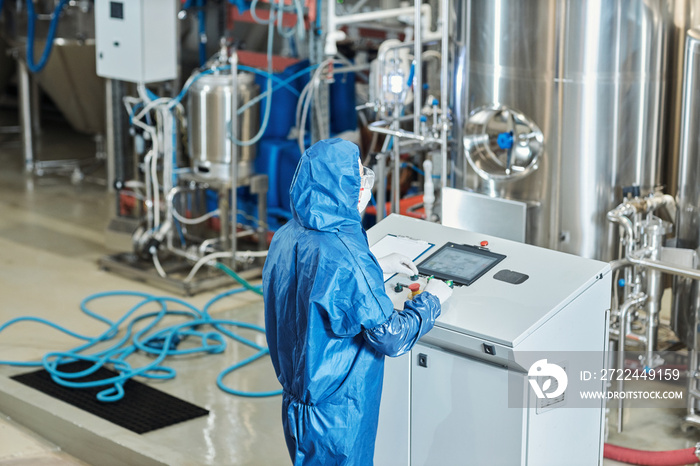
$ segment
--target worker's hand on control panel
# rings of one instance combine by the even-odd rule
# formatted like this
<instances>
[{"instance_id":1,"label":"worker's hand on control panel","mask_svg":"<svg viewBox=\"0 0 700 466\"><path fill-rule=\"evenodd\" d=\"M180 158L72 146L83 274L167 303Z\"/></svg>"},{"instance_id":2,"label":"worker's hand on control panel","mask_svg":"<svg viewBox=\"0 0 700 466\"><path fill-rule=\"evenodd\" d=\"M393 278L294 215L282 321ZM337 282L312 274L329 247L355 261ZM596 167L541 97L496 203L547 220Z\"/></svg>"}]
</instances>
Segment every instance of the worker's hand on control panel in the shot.
<instances>
[{"instance_id":1,"label":"worker's hand on control panel","mask_svg":"<svg viewBox=\"0 0 700 466\"><path fill-rule=\"evenodd\" d=\"M439 299L441 305L445 303L451 296L454 290L448 286L444 281L437 279L433 278L430 279L425 288L424 291L434 295Z\"/></svg>"},{"instance_id":2,"label":"worker's hand on control panel","mask_svg":"<svg viewBox=\"0 0 700 466\"><path fill-rule=\"evenodd\" d=\"M418 272L417 268L411 259L399 253L392 253L377 260L384 274L391 274L398 273L411 276L418 275Z\"/></svg>"}]
</instances>

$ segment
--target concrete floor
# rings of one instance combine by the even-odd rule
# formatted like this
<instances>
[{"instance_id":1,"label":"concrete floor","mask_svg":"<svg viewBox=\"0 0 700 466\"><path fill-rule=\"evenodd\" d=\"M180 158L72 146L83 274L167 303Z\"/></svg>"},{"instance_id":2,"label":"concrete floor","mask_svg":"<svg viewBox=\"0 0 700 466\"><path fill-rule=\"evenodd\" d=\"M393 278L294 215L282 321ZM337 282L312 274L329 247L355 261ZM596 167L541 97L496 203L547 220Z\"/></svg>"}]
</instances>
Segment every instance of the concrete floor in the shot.
<instances>
[{"instance_id":1,"label":"concrete floor","mask_svg":"<svg viewBox=\"0 0 700 466\"><path fill-rule=\"evenodd\" d=\"M289 464L281 428L279 397L258 399L244 398L224 394L215 385L216 375L225 367L251 354L246 348L230 344L225 354L185 359L173 363L179 374L176 380L157 384L157 388L209 409L210 415L140 436L27 388L6 377L27 370L0 365L0 465L163 464L240 465ZM113 200L102 185L87 182L73 186L68 177L54 176L38 177L24 174L18 135L0 135L0 247L0 324L19 316L40 316L85 333L98 334L104 326L85 316L79 309L80 301L93 293L115 290L130 290L165 295L161 290L99 270L96 260L112 251L105 243L105 232L113 207ZM627 409L625 433L616 435L614 424L610 428L609 442L626 447L654 450L688 448L700 440L697 430L684 434L680 429L683 410ZM76 345L76 340L40 325L26 323L0 333L0 360L38 360L46 351L66 349ZM44 124L40 158L91 157L94 148L91 138L73 133L64 123L52 121ZM214 310L215 315L262 325L262 299L249 291L221 301ZM278 388L269 359L265 357L229 380L230 385L249 390L270 390ZM113 319L120 317L132 302L115 299L100 305L100 311ZM211 291L186 300L200 307L217 293ZM15 114L0 110L0 125L14 124ZM605 465L621 464L606 460Z\"/></svg>"},{"instance_id":2,"label":"concrete floor","mask_svg":"<svg viewBox=\"0 0 700 466\"><path fill-rule=\"evenodd\" d=\"M238 344L230 344L224 354L190 358L173 363L179 374L174 382L157 384L157 388L210 410L210 415L139 436L70 407L51 408L56 418L46 422L48 431L69 430L80 436L82 429L112 438L112 444L102 446L107 452L96 452L78 439L64 438L54 432L37 434L35 421L29 419L33 432L18 424L24 413L7 413L17 403L24 402L40 406L54 401L5 377L32 369L0 366L0 460L0 464L82 464L67 456L65 451L87 460L87 464L168 464L255 465L286 464L288 459L281 426L281 398L242 398L225 394L216 387L216 375L226 367L252 354L252 350ZM85 334L100 334L105 326L80 312L79 303L89 295L102 291L127 290L166 295L170 293L99 270L96 260L112 251L104 244L105 232L113 207L113 199L100 184L84 183L74 186L66 176L37 177L23 174L18 136L0 134L0 265L0 324L19 316L43 317ZM49 350L67 349L77 345L77 340L38 324L23 323L0 333L0 360L36 360ZM74 134L64 124L52 122L45 124L41 160L92 156L94 148L91 138ZM263 325L262 299L251 292L244 292L221 301L212 310L213 316ZM269 358L264 358L225 379L231 386L250 391L279 389ZM102 314L114 320L122 316L136 301L116 298L95 305ZM131 450L147 450L145 457L119 462L101 455L131 454ZM184 299L200 308L221 290ZM12 113L0 113L0 126L12 123ZM244 335L264 345L264 335Z\"/></svg>"}]
</instances>

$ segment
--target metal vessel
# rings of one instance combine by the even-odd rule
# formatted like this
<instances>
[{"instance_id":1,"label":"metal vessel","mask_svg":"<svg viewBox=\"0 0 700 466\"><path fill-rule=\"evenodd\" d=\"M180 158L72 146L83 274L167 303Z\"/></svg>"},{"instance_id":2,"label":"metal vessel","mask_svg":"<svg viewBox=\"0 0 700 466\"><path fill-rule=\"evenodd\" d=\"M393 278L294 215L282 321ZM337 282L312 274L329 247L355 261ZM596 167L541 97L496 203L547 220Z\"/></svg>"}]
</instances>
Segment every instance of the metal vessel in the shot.
<instances>
[{"instance_id":1,"label":"metal vessel","mask_svg":"<svg viewBox=\"0 0 700 466\"><path fill-rule=\"evenodd\" d=\"M230 74L215 74L202 77L193 83L188 93L188 130L189 150L193 171L201 176L225 180L230 178L230 166L232 158L230 139L230 126L232 107L232 86ZM259 104L255 104L238 116L238 131L237 138L242 141L248 141L255 135L259 127ZM237 109L258 95L259 88L250 73L239 73L237 78L238 86L236 94ZM239 179L245 178L252 173L252 165L256 155L255 146L241 146L238 150L238 173Z\"/></svg>"},{"instance_id":2,"label":"metal vessel","mask_svg":"<svg viewBox=\"0 0 700 466\"><path fill-rule=\"evenodd\" d=\"M606 221L606 213L621 201L621 187L638 184L643 191L651 191L659 181L663 115L667 82L666 67L672 0L471 0L457 3L457 48L455 52L455 126L458 141L456 186L500 197L529 202L527 242L591 258L610 260L615 256L617 230ZM485 180L477 176L464 161L462 148L465 125L473 109L492 104L518 109L540 128L544 136L544 150L535 172L522 179L501 181Z\"/></svg>"},{"instance_id":3,"label":"metal vessel","mask_svg":"<svg viewBox=\"0 0 700 466\"><path fill-rule=\"evenodd\" d=\"M665 126L667 136L664 143L665 147L663 165L662 181L667 193L675 196L677 192L681 130L680 132L684 66L684 61L686 42L686 34L689 29L700 27L700 0L675 0L672 5L672 23L669 33L669 42L670 50L668 62L668 73L670 77L668 91L668 105L665 113L667 118Z\"/></svg>"},{"instance_id":4,"label":"metal vessel","mask_svg":"<svg viewBox=\"0 0 700 466\"><path fill-rule=\"evenodd\" d=\"M677 247L695 251L693 267L697 267L697 253L700 253L700 176L700 141L697 136L697 129L700 124L700 109L696 103L700 95L700 29L692 29L687 33L683 93L683 103L681 117L680 148L678 182L676 227ZM698 291L698 282L683 278L674 278L673 303L671 321L673 329L684 344L689 348L698 349L697 333L698 315L700 308L700 295Z\"/></svg>"},{"instance_id":5,"label":"metal vessel","mask_svg":"<svg viewBox=\"0 0 700 466\"><path fill-rule=\"evenodd\" d=\"M48 94L72 127L77 131L89 134L105 134L105 87L104 80L96 75L95 54L94 14L92 1L80 0L65 5L58 20L56 34L51 55L44 69L32 76L42 89ZM11 46L20 50L19 56L20 60L26 60L27 28L27 16L26 7L18 2L5 2L7 11L4 33ZM35 7L38 17L35 26L35 60L38 62L45 45L48 34L50 18L58 2L54 0L43 0L36 3Z\"/></svg>"}]
</instances>

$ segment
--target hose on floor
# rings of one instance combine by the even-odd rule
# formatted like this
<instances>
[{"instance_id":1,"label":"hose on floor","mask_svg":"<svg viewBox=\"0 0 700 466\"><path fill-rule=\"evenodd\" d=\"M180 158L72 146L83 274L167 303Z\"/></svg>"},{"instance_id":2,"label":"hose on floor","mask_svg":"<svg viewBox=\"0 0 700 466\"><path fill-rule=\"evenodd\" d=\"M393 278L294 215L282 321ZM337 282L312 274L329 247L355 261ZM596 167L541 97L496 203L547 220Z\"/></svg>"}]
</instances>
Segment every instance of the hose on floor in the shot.
<instances>
[{"instance_id":1,"label":"hose on floor","mask_svg":"<svg viewBox=\"0 0 700 466\"><path fill-rule=\"evenodd\" d=\"M57 384L72 388L105 387L97 395L97 399L104 402L118 401L124 394L124 384L130 379L137 376L149 379L173 379L176 375L176 370L166 364L168 358L197 354L218 354L224 352L229 338L253 350L254 354L234 364L221 372L217 378L217 384L221 390L238 396L263 397L281 395L281 390L254 392L235 389L226 385L223 380L233 372L269 354L267 347L259 342L266 329L251 323L210 317L210 310L213 305L224 298L251 289L260 291L248 283L250 288L236 288L217 295L204 305L201 310L181 299L131 291L114 291L94 294L82 300L80 307L83 313L105 324L107 328L97 336L84 335L42 318L34 317L19 317L0 325L0 333L13 325L23 322L33 322L48 326L85 342L68 351L53 351L45 354L41 361L26 362L20 361L0 360L3 365L31 367L43 367ZM113 321L87 307L97 301L115 297L123 298L136 298L137 302L117 320ZM77 380L92 374L104 366L110 366L118 375L103 379L86 382ZM85 361L91 364L89 368L80 372L62 372L59 365L76 361ZM152 356L148 363L139 365L130 357L139 352ZM247 338L232 329L252 331L255 337ZM166 320L177 320L166 326Z\"/></svg>"},{"instance_id":2,"label":"hose on floor","mask_svg":"<svg viewBox=\"0 0 700 466\"><path fill-rule=\"evenodd\" d=\"M664 451L653 451L639 450L622 447L606 443L604 446L604 458L635 465L656 466L681 466L699 463L699 459L700 443L697 444L696 447L678 450Z\"/></svg>"}]
</instances>

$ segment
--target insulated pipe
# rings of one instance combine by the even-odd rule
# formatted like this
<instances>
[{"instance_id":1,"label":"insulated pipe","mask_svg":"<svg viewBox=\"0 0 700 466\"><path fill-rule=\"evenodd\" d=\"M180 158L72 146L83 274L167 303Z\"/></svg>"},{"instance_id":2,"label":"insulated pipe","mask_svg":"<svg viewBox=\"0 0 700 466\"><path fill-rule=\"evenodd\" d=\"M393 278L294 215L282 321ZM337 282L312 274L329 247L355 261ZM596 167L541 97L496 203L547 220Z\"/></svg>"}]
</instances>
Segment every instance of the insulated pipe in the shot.
<instances>
[{"instance_id":1,"label":"insulated pipe","mask_svg":"<svg viewBox=\"0 0 700 466\"><path fill-rule=\"evenodd\" d=\"M620 309L619 318L618 356L617 365L617 369L624 369L625 351L625 344L627 333L627 319L630 309L642 303L647 299L646 295L642 293L632 295L628 300L624 302ZM623 426L623 407L624 401L621 397L618 401L618 425L617 427L618 433L622 432ZM618 392L622 393L624 389L624 382L621 376L618 380Z\"/></svg>"},{"instance_id":2,"label":"insulated pipe","mask_svg":"<svg viewBox=\"0 0 700 466\"><path fill-rule=\"evenodd\" d=\"M604 448L604 458L626 463L638 465L655 466L680 466L698 463L700 456L700 443L694 447L680 450L662 451L653 451L639 450L627 448L605 443Z\"/></svg>"}]
</instances>

